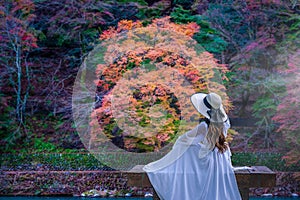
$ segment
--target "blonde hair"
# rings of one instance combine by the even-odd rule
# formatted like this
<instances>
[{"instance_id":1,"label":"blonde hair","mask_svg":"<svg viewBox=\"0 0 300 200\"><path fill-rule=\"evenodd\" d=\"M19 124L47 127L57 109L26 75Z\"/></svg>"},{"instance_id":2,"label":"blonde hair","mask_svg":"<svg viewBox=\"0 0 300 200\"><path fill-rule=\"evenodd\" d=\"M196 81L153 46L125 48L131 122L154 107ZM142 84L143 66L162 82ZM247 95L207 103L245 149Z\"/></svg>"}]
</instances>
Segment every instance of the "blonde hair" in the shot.
<instances>
[{"instance_id":1,"label":"blonde hair","mask_svg":"<svg viewBox=\"0 0 300 200\"><path fill-rule=\"evenodd\" d=\"M224 134L223 135L224 129L224 124L219 122L210 122L208 128L208 134L207 132L206 138L209 144L210 150L212 150L216 147L218 148L219 152L223 153L227 150L228 146Z\"/></svg>"}]
</instances>

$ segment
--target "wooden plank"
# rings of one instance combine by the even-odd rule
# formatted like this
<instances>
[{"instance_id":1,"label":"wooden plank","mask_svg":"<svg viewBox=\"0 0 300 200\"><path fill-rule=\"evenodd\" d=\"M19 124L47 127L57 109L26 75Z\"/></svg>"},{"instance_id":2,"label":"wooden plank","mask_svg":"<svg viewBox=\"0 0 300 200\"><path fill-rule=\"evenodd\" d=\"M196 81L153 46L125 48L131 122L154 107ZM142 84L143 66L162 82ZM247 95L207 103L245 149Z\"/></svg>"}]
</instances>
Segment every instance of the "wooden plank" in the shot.
<instances>
[{"instance_id":1,"label":"wooden plank","mask_svg":"<svg viewBox=\"0 0 300 200\"><path fill-rule=\"evenodd\" d=\"M143 169L144 165L136 165L136 166L132 168L129 172L138 173L142 173L145 171Z\"/></svg>"},{"instance_id":2,"label":"wooden plank","mask_svg":"<svg viewBox=\"0 0 300 200\"><path fill-rule=\"evenodd\" d=\"M145 166L143 165L137 165L130 170L131 171L126 172L128 179L127 185L130 186L137 186L148 187L152 187L152 186L146 172L141 169Z\"/></svg>"},{"instance_id":3,"label":"wooden plank","mask_svg":"<svg viewBox=\"0 0 300 200\"><path fill-rule=\"evenodd\" d=\"M259 173L264 174L265 173L269 174L270 173L274 173L274 172L265 166L252 166L251 168L253 169L249 171L251 172L249 173Z\"/></svg>"},{"instance_id":4,"label":"wooden plank","mask_svg":"<svg viewBox=\"0 0 300 200\"><path fill-rule=\"evenodd\" d=\"M276 185L276 174L268 168L264 166L254 166L250 167L252 168L251 170L247 170L249 172L246 172L246 170L241 171L240 170L235 172L236 178L239 186L243 186L248 188L257 187L272 187Z\"/></svg>"},{"instance_id":5,"label":"wooden plank","mask_svg":"<svg viewBox=\"0 0 300 200\"><path fill-rule=\"evenodd\" d=\"M239 189L241 196L242 200L248 200L249 198L249 188L239 188Z\"/></svg>"},{"instance_id":6,"label":"wooden plank","mask_svg":"<svg viewBox=\"0 0 300 200\"><path fill-rule=\"evenodd\" d=\"M276 174L268 168L264 166L251 166L252 170L246 169L235 171L235 174L239 189L240 192L243 200L248 200L249 198L249 188L256 187L272 187L276 185ZM152 186L146 172L142 169L144 165L137 165L129 171L125 173L128 175L128 181L127 185L129 186L133 186L152 187ZM153 199L158 199L158 197L156 193L154 193L155 198Z\"/></svg>"},{"instance_id":7,"label":"wooden plank","mask_svg":"<svg viewBox=\"0 0 300 200\"><path fill-rule=\"evenodd\" d=\"M130 186L148 187L152 187L152 186L148 177L146 173L129 172L127 173L126 174L128 178L127 185Z\"/></svg>"}]
</instances>

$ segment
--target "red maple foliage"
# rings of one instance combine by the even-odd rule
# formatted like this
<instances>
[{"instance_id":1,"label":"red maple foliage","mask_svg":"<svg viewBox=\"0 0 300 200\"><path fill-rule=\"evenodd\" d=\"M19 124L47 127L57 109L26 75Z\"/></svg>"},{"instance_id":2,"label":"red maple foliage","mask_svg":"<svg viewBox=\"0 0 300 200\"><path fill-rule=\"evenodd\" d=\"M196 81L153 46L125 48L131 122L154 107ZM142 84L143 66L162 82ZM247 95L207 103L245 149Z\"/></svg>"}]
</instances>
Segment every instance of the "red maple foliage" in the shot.
<instances>
[{"instance_id":1,"label":"red maple foliage","mask_svg":"<svg viewBox=\"0 0 300 200\"><path fill-rule=\"evenodd\" d=\"M104 95L102 101L92 114L97 121L93 121L92 124L98 122L102 130L107 137L113 141L117 138L122 138L122 143L115 144L129 151L157 151L171 141L176 135L182 115L187 119L200 117L193 108L188 108L192 110L185 111L188 101L181 102L176 97L187 95L190 93L199 92L216 91L224 97L226 106L231 107L225 93L225 87L213 81L218 70L222 74L227 71L226 67L217 63L217 61L210 53L203 51L198 53L195 47L196 43L192 40L191 36L199 30L199 26L195 23L183 24L179 25L171 22L169 17L164 18L154 19L152 23L145 27L139 21L123 20L119 23L117 28L110 28L102 33L100 38L110 52L105 54L104 58L109 64L102 64L97 65L96 73L100 79L95 80L97 87L97 94ZM119 103L118 108L114 111L112 104L112 98ZM117 125L124 124L126 120L130 121L122 130ZM128 103L122 99L124 95L131 96ZM93 131L91 138L97 138L98 131ZM131 76L130 80L122 79L124 74ZM172 89L170 89L166 82L177 86ZM165 82L161 84L159 79L163 79ZM151 75L141 75L144 73L151 73ZM141 37L149 39L140 40ZM134 79L135 75L140 79ZM156 80L155 84L150 80ZM156 45L152 45L154 40ZM174 82L174 78L179 80ZM115 119L116 114L119 118ZM156 125L156 119L159 119ZM138 131L135 127L139 127Z\"/></svg>"},{"instance_id":2,"label":"red maple foliage","mask_svg":"<svg viewBox=\"0 0 300 200\"><path fill-rule=\"evenodd\" d=\"M276 115L272 118L274 121L279 123L278 132L282 132L284 137L289 144L290 148L290 152L287 153L285 157L284 157L289 164L297 164L300 160L300 154L299 150L300 146L300 137L299 133L300 129L300 122L299 124L300 114L299 110L300 108L300 96L299 98L300 90L300 65L299 67L300 59L300 49L290 56L288 65L289 69L284 70L286 82L286 90L287 88L286 95L281 99L281 103L278 106Z\"/></svg>"}]
</instances>

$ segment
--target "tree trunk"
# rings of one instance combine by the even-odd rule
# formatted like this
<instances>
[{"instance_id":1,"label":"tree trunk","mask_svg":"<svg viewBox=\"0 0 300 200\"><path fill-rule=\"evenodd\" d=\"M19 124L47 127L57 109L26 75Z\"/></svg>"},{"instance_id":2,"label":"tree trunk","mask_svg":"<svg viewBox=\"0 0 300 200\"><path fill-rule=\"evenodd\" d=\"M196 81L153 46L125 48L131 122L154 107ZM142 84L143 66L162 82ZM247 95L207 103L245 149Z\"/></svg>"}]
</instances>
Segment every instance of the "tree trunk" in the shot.
<instances>
[{"instance_id":1,"label":"tree trunk","mask_svg":"<svg viewBox=\"0 0 300 200\"><path fill-rule=\"evenodd\" d=\"M22 124L23 123L22 100L21 96L22 90L22 75L21 58L21 49L19 45L18 44L18 40L16 45L15 52L15 62L17 70L17 81L16 96L17 100L16 105L16 109L17 121ZM20 39L16 37L16 40Z\"/></svg>"}]
</instances>

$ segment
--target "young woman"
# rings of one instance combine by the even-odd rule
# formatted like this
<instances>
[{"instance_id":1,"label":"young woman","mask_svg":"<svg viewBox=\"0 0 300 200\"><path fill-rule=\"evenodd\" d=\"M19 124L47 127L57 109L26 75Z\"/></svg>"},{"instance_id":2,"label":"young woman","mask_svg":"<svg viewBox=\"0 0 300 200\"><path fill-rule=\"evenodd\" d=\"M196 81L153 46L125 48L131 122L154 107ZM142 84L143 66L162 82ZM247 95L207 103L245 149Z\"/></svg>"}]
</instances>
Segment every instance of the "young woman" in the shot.
<instances>
[{"instance_id":1,"label":"young woman","mask_svg":"<svg viewBox=\"0 0 300 200\"><path fill-rule=\"evenodd\" d=\"M172 149L169 153L159 160L148 164L143 168L146 172L152 184L160 199L165 200L241 200L241 198L237 185L231 161L231 153L228 145L225 141L230 124L229 120L224 110L221 97L214 93L205 94L203 93L197 93L191 96L191 101L197 111L207 118L191 130L180 136L176 141Z\"/></svg>"}]
</instances>

